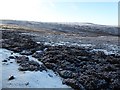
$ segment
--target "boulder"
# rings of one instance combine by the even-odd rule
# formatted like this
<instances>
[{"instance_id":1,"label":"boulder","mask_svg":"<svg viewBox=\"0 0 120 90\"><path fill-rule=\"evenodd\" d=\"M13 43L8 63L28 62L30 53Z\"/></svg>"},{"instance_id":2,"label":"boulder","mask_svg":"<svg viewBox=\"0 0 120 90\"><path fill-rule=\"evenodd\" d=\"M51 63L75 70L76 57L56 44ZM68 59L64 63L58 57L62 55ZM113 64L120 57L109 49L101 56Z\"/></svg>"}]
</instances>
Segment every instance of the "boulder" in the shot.
<instances>
[{"instance_id":1,"label":"boulder","mask_svg":"<svg viewBox=\"0 0 120 90\"><path fill-rule=\"evenodd\" d=\"M41 58L42 54L43 56L43 51L39 50L41 51L36 51L32 56L36 58Z\"/></svg>"},{"instance_id":2,"label":"boulder","mask_svg":"<svg viewBox=\"0 0 120 90\"><path fill-rule=\"evenodd\" d=\"M73 72L68 70L63 70L58 72L61 77L66 78L73 78L74 76Z\"/></svg>"},{"instance_id":3,"label":"boulder","mask_svg":"<svg viewBox=\"0 0 120 90\"><path fill-rule=\"evenodd\" d=\"M8 79L8 80L12 80L16 78L12 75L10 75Z\"/></svg>"},{"instance_id":4,"label":"boulder","mask_svg":"<svg viewBox=\"0 0 120 90\"><path fill-rule=\"evenodd\" d=\"M10 59L15 59L15 57L13 56L9 56Z\"/></svg>"},{"instance_id":5,"label":"boulder","mask_svg":"<svg viewBox=\"0 0 120 90\"><path fill-rule=\"evenodd\" d=\"M49 63L48 62L44 63L47 68L49 69L53 69L53 68L57 67L57 65L53 63Z\"/></svg>"},{"instance_id":6,"label":"boulder","mask_svg":"<svg viewBox=\"0 0 120 90\"><path fill-rule=\"evenodd\" d=\"M85 56L78 56L77 58L81 60L82 61L89 61L91 59L89 57Z\"/></svg>"},{"instance_id":7,"label":"boulder","mask_svg":"<svg viewBox=\"0 0 120 90\"><path fill-rule=\"evenodd\" d=\"M25 56L20 56L16 58L16 62L19 63L21 63L25 61L29 61L29 58Z\"/></svg>"},{"instance_id":8,"label":"boulder","mask_svg":"<svg viewBox=\"0 0 120 90\"><path fill-rule=\"evenodd\" d=\"M2 62L7 62L7 60L3 60Z\"/></svg>"},{"instance_id":9,"label":"boulder","mask_svg":"<svg viewBox=\"0 0 120 90\"><path fill-rule=\"evenodd\" d=\"M63 83L68 85L69 86L70 86L76 90L86 90L83 86L83 85L79 83L74 79L65 79L64 78Z\"/></svg>"}]
</instances>

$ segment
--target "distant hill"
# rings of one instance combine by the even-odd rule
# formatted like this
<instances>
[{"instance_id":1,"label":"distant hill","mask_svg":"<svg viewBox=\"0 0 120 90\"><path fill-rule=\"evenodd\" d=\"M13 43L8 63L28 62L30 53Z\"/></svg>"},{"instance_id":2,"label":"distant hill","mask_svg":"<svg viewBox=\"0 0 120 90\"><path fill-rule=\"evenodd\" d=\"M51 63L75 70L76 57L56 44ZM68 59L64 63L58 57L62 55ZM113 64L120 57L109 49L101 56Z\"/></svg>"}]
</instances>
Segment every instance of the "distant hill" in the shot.
<instances>
[{"instance_id":1,"label":"distant hill","mask_svg":"<svg viewBox=\"0 0 120 90\"><path fill-rule=\"evenodd\" d=\"M46 22L42 22L26 21L10 20L0 20L1 24L10 25L16 25L20 27L25 27L33 29L39 29L37 30L41 29L44 29L58 31L64 32L77 33L79 34L79 32L90 32L99 33L103 33L107 34L120 36L120 28L113 26L101 25L90 23L56 23Z\"/></svg>"}]
</instances>

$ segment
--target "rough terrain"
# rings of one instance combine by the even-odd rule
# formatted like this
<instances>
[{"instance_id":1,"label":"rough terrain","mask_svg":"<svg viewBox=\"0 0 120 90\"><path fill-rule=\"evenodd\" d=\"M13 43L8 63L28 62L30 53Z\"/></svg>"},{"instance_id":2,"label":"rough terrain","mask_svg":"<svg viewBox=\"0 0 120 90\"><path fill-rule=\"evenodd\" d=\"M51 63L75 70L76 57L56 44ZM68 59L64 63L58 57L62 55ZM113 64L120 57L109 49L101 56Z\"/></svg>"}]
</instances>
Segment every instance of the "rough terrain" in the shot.
<instances>
[{"instance_id":1,"label":"rough terrain","mask_svg":"<svg viewBox=\"0 0 120 90\"><path fill-rule=\"evenodd\" d=\"M63 79L63 84L70 86L74 89L79 90L119 90L120 88L120 62L119 43L118 36L111 35L107 34L88 32L81 32L82 34L63 32L47 31L41 30L37 31L12 29L4 29L6 28L2 29L2 41L1 39L2 44L2 48L5 48L12 51L20 53L22 55L31 55L36 58L44 64L43 66L38 65L36 62L32 62L27 59L28 58L23 56L21 57L15 57L16 62L19 63L20 67L19 70L23 71L30 70L28 71L46 70L46 68L53 70L56 73L60 75Z\"/></svg>"}]
</instances>

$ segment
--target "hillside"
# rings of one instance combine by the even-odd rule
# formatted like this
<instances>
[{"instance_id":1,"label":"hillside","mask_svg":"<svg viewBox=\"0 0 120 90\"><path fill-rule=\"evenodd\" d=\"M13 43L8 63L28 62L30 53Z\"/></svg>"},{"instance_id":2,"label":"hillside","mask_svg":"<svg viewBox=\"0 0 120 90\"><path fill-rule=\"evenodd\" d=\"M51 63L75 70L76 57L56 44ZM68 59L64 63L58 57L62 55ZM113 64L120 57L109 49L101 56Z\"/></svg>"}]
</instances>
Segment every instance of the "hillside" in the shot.
<instances>
[{"instance_id":1,"label":"hillside","mask_svg":"<svg viewBox=\"0 0 120 90\"><path fill-rule=\"evenodd\" d=\"M120 35L118 31L119 31L120 28L112 26L101 25L90 23L57 23L39 22L29 21L25 21L9 20L1 20L0 22L2 22L2 24L12 25L16 25L22 27L24 27L32 29L41 29L50 30L63 32L72 33L78 33L78 34L82 32L87 32L98 33L109 34L114 35L118 35L118 36Z\"/></svg>"},{"instance_id":2,"label":"hillside","mask_svg":"<svg viewBox=\"0 0 120 90\"><path fill-rule=\"evenodd\" d=\"M1 64L4 68L0 71L3 75L0 80L3 84L0 88L24 88L22 87L29 88L47 88L45 89L54 88L65 88L68 90L74 89L72 90L120 90L120 80L119 76L120 66L120 55L119 36L117 32L119 27L100 25L89 23L50 23L21 21L11 20L2 20L0 26L1 36L0 40L1 44L0 52Z\"/></svg>"}]
</instances>

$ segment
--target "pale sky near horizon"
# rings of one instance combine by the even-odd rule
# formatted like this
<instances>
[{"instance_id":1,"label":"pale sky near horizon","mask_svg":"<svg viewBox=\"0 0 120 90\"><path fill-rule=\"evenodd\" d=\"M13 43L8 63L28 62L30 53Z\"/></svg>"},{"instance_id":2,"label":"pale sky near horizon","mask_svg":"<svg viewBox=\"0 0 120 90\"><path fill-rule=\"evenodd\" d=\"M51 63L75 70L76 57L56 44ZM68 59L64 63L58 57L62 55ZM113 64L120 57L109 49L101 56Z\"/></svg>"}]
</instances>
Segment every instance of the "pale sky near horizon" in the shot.
<instances>
[{"instance_id":1,"label":"pale sky near horizon","mask_svg":"<svg viewBox=\"0 0 120 90\"><path fill-rule=\"evenodd\" d=\"M97 0L99 1L99 2L95 2L95 0L91 0L91 2L87 0L85 1L87 2L81 2L81 0L63 0L56 2L57 0L0 0L0 11L2 12L0 15L0 19L5 19L22 20L35 21L52 22L86 22L99 24L108 25L118 25L118 4L117 0L103 0L107 2L104 2L102 0Z\"/></svg>"}]
</instances>

